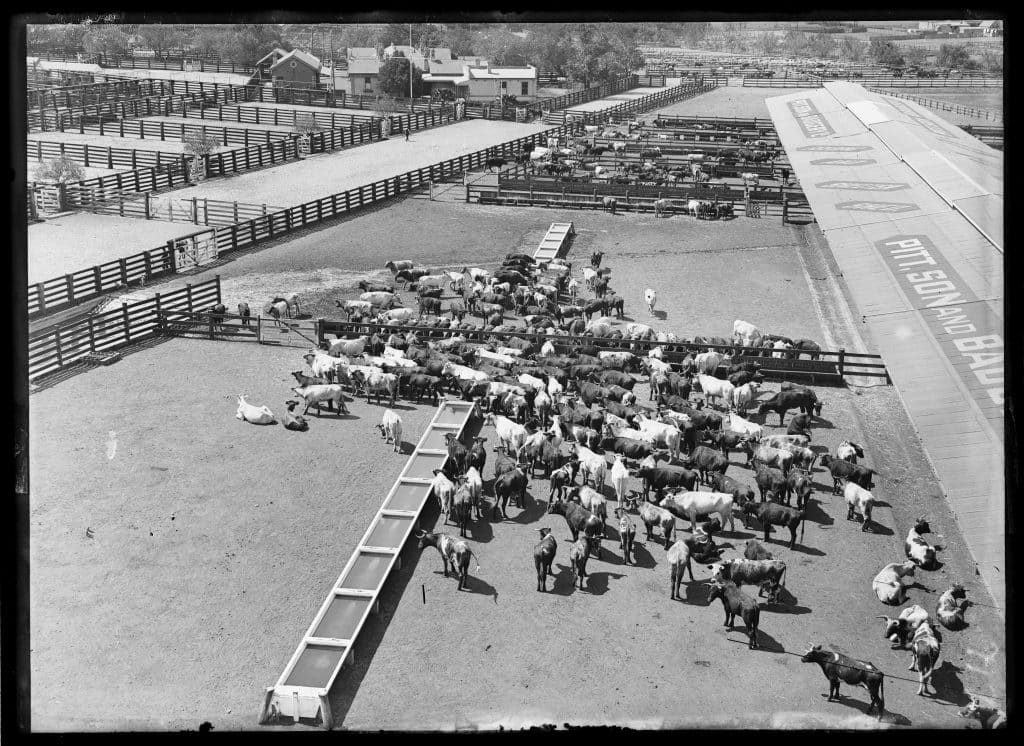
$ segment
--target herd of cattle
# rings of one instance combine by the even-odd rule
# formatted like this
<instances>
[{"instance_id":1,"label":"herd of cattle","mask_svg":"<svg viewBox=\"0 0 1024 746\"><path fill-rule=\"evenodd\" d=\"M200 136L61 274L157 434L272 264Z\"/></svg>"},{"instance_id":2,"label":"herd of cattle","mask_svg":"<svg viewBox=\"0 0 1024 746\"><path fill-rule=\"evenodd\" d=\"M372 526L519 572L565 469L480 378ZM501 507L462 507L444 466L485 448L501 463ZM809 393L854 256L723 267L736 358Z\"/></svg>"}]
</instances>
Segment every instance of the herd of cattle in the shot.
<instances>
[{"instance_id":1,"label":"herd of cattle","mask_svg":"<svg viewBox=\"0 0 1024 746\"><path fill-rule=\"evenodd\" d=\"M720 343L746 355L815 355L821 350L810 340L784 340L737 319L732 339L682 339L641 324L627 324L623 334L610 316L584 322L608 304L607 276L596 253L583 279L595 297L582 305L560 305L563 294L575 302L579 284L571 275L571 265L555 260L545 266L522 254L510 254L499 269L430 274L404 262L387 262L395 283L364 284L363 306L341 305L361 324L373 319L385 325L353 339L332 339L303 356L310 372L294 371L294 392L305 404L346 413L345 393L385 399L391 408L399 395L420 402L450 395L477 402L496 438L491 510L485 511L486 437L476 437L470 448L449 434L447 464L434 472L432 488L445 520L459 526L459 538L442 532L418 532L419 546L439 549L447 578L450 567L464 589L473 552L465 537L471 519L505 520L510 499L521 509L527 505L529 482L539 468L550 483L546 512L563 516L570 531L569 559L574 585L584 586L589 558L601 559L609 512L605 483L610 482L622 561L630 563L636 530L630 512L642 520L649 541L659 530L665 546L672 599L677 599L685 571L693 581L693 560L711 569L708 600L721 599L727 627L739 616L745 624L749 648L757 648L760 602L740 589L757 585L770 604L779 603L788 565L766 549L773 526L788 528L790 550L803 539L816 461L831 473L834 494L843 493L849 521L859 514L864 532L872 525L873 470L857 462L865 453L859 444L844 440L832 455L811 448L812 426L824 406L813 390L786 382L771 396L759 402L762 364L701 347ZM962 629L968 601L963 587L956 583L940 597L934 618L916 604L885 620L885 637L911 652L911 669L919 672L919 694L925 694L941 650L941 627ZM923 516L905 538L906 561L887 564L873 580L873 589L882 604L902 605L916 569L937 570L936 547L923 537L932 530ZM884 710L883 673L872 664L812 644L801 659L819 664L829 682L829 700L838 697L839 682L866 687L880 719ZM745 526L756 520L765 537L746 541L743 557L723 561L714 537L728 523L731 532L737 510ZM545 591L558 543L546 526L533 550L538 591ZM398 281L418 285L421 314L394 315ZM523 314L528 334L470 340L466 334L525 330L504 324L504 313L512 307ZM732 450L743 452L759 493L727 474ZM445 287L457 292L471 281L470 290L451 302L451 319L426 316ZM383 436L401 452L401 418L389 407L379 427ZM556 348L548 334L560 331L605 338L595 343ZM274 422L271 410L248 404L239 396L238 418L251 422ZM292 411L299 401L290 399L284 425L290 429L307 429L309 423ZM768 434L766 418L774 411L781 427L792 410L786 434ZM648 406L632 391L640 380L649 383ZM676 519L688 520L690 537L677 537ZM431 329L400 331L400 323L414 321ZM644 299L652 315L658 295L649 288ZM487 325L460 322L465 313L476 313ZM763 425L742 416L755 404ZM687 353L676 362L666 362L667 350ZM629 490L629 479L640 479L640 490Z\"/></svg>"},{"instance_id":2,"label":"herd of cattle","mask_svg":"<svg viewBox=\"0 0 1024 746\"><path fill-rule=\"evenodd\" d=\"M743 147L717 150L714 154L701 152L686 153L681 160L673 158L671 163L663 153L660 145L650 145L648 136L641 134L645 122L628 122L627 134L615 128L601 130L598 126L587 125L585 129L593 142L584 137L569 140L563 144L560 138L550 138L546 147L528 144L511 157L491 157L484 163L488 170L504 167L512 163L524 166L532 173L573 179L583 177L614 184L653 186L668 186L683 185L688 179L694 184L710 185L711 179L717 178L719 168L765 164L771 167L782 152L776 143L760 139L737 140ZM759 174L755 172L740 173L743 184L759 186ZM621 158L629 151L630 141L638 145L639 160ZM606 153L617 156L615 166L602 165L598 159ZM611 139L607 145L595 144L598 136Z\"/></svg>"}]
</instances>

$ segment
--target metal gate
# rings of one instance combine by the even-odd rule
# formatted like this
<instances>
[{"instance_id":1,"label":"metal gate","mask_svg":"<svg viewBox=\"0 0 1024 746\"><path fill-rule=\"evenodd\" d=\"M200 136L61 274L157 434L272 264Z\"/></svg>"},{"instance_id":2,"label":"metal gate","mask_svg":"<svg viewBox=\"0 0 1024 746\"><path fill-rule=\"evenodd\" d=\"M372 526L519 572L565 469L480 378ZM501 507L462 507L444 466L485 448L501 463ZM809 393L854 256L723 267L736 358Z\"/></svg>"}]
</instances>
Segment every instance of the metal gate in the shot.
<instances>
[{"instance_id":1,"label":"metal gate","mask_svg":"<svg viewBox=\"0 0 1024 746\"><path fill-rule=\"evenodd\" d=\"M63 205L62 204L60 187L56 185L51 186L37 185L32 190L36 208L39 213L52 214L62 212Z\"/></svg>"},{"instance_id":2,"label":"metal gate","mask_svg":"<svg viewBox=\"0 0 1024 746\"><path fill-rule=\"evenodd\" d=\"M178 272L186 271L215 261L218 257L216 230L212 229L209 231L188 236L174 240L176 267Z\"/></svg>"}]
</instances>

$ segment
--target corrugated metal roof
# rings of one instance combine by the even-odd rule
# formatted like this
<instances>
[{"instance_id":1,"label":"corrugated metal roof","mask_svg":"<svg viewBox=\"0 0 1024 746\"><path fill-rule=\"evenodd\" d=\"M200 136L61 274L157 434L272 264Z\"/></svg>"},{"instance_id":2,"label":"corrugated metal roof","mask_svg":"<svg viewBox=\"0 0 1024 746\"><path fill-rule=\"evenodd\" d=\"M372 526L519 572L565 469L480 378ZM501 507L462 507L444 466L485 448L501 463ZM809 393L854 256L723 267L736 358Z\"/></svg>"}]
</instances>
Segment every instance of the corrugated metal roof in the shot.
<instances>
[{"instance_id":1,"label":"corrugated metal roof","mask_svg":"<svg viewBox=\"0 0 1024 746\"><path fill-rule=\"evenodd\" d=\"M1003 247L1002 155L911 102L876 95L853 83L828 83L822 89L770 98L766 102L781 140L857 306L869 326L892 379L928 453L985 582L1000 608L1005 600L1003 440L1004 434Z\"/></svg>"},{"instance_id":2,"label":"corrugated metal roof","mask_svg":"<svg viewBox=\"0 0 1024 746\"><path fill-rule=\"evenodd\" d=\"M349 75L375 75L379 73L381 63L380 60L372 59L355 58L348 61L348 71Z\"/></svg>"}]
</instances>

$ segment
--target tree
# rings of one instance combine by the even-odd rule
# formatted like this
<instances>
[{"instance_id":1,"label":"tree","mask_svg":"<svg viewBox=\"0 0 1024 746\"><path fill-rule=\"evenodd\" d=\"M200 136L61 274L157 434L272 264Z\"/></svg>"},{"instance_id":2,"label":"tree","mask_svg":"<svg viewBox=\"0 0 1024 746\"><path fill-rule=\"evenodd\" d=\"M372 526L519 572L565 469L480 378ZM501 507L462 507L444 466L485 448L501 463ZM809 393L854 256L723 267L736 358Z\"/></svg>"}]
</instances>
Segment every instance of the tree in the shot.
<instances>
[{"instance_id":1,"label":"tree","mask_svg":"<svg viewBox=\"0 0 1024 746\"><path fill-rule=\"evenodd\" d=\"M849 62L860 62L864 57L867 45L864 43L845 36L839 43L838 51L840 58Z\"/></svg>"},{"instance_id":2,"label":"tree","mask_svg":"<svg viewBox=\"0 0 1024 746\"><path fill-rule=\"evenodd\" d=\"M781 45L779 39L773 31L769 30L760 34L756 42L756 46L760 54L765 56L769 56L777 54Z\"/></svg>"},{"instance_id":3,"label":"tree","mask_svg":"<svg viewBox=\"0 0 1024 746\"><path fill-rule=\"evenodd\" d=\"M868 53L869 57L879 64L893 66L903 66L904 60L897 47L890 42L875 39L870 42Z\"/></svg>"},{"instance_id":4,"label":"tree","mask_svg":"<svg viewBox=\"0 0 1024 746\"><path fill-rule=\"evenodd\" d=\"M385 94L380 96L376 99L374 113L381 118L386 118L390 115L396 113L400 108L396 100L392 97Z\"/></svg>"},{"instance_id":5,"label":"tree","mask_svg":"<svg viewBox=\"0 0 1024 746\"><path fill-rule=\"evenodd\" d=\"M822 32L813 35L808 39L807 46L809 52L816 57L823 58L827 58L831 57L835 49L836 43L832 34Z\"/></svg>"},{"instance_id":6,"label":"tree","mask_svg":"<svg viewBox=\"0 0 1024 746\"><path fill-rule=\"evenodd\" d=\"M410 68L413 68L413 97L421 96L424 86L420 71L413 66L408 59L399 53L383 62L380 67L379 76L379 87L385 93L396 98L404 98L409 96L410 84Z\"/></svg>"},{"instance_id":7,"label":"tree","mask_svg":"<svg viewBox=\"0 0 1024 746\"><path fill-rule=\"evenodd\" d=\"M685 46L696 45L704 40L710 28L710 23L706 22L688 22L682 24L682 28L680 34L680 42Z\"/></svg>"},{"instance_id":8,"label":"tree","mask_svg":"<svg viewBox=\"0 0 1024 746\"><path fill-rule=\"evenodd\" d=\"M85 176L84 167L64 156L44 161L36 170L35 176L36 180L64 183L71 181L81 181Z\"/></svg>"},{"instance_id":9,"label":"tree","mask_svg":"<svg viewBox=\"0 0 1024 746\"><path fill-rule=\"evenodd\" d=\"M981 53L979 62L982 68L989 71L1002 73L1003 69L1003 55L990 50L986 50Z\"/></svg>"},{"instance_id":10,"label":"tree","mask_svg":"<svg viewBox=\"0 0 1024 746\"><path fill-rule=\"evenodd\" d=\"M105 25L92 25L85 33L83 39L83 45L86 51L91 54L101 54L111 57L122 57L128 55L130 48L129 37L124 26L103 24Z\"/></svg>"},{"instance_id":11,"label":"tree","mask_svg":"<svg viewBox=\"0 0 1024 746\"><path fill-rule=\"evenodd\" d=\"M186 153L197 156L205 156L214 152L217 148L221 146L221 141L204 131L198 131L186 134L183 139L184 149Z\"/></svg>"},{"instance_id":12,"label":"tree","mask_svg":"<svg viewBox=\"0 0 1024 746\"><path fill-rule=\"evenodd\" d=\"M925 64L927 60L927 53L925 49L921 47L914 46L905 48L903 52L905 63L912 66L920 66Z\"/></svg>"},{"instance_id":13,"label":"tree","mask_svg":"<svg viewBox=\"0 0 1024 746\"><path fill-rule=\"evenodd\" d=\"M599 29L596 24L578 24L572 27L568 49L566 64L566 74L570 81L581 84L585 87L607 83L631 72L642 64L642 58L636 48L634 35L628 31L620 31L614 28Z\"/></svg>"},{"instance_id":14,"label":"tree","mask_svg":"<svg viewBox=\"0 0 1024 746\"><path fill-rule=\"evenodd\" d=\"M287 51L291 51L291 44L283 40L282 28L277 25L247 24L232 25L222 38L223 49L219 53L224 59L228 59L240 64L252 65L271 51L274 47L279 47Z\"/></svg>"},{"instance_id":15,"label":"tree","mask_svg":"<svg viewBox=\"0 0 1024 746\"><path fill-rule=\"evenodd\" d=\"M181 46L185 40L185 34L179 26L168 24L150 24L139 26L137 32L143 43L159 55L167 50Z\"/></svg>"},{"instance_id":16,"label":"tree","mask_svg":"<svg viewBox=\"0 0 1024 746\"><path fill-rule=\"evenodd\" d=\"M968 50L965 45L948 44L941 44L937 56L937 66L944 69L961 69L966 67L970 58Z\"/></svg>"},{"instance_id":17,"label":"tree","mask_svg":"<svg viewBox=\"0 0 1024 746\"><path fill-rule=\"evenodd\" d=\"M799 56L804 55L808 42L806 35L802 32L795 29L791 29L786 32L782 43L785 50L792 56Z\"/></svg>"}]
</instances>

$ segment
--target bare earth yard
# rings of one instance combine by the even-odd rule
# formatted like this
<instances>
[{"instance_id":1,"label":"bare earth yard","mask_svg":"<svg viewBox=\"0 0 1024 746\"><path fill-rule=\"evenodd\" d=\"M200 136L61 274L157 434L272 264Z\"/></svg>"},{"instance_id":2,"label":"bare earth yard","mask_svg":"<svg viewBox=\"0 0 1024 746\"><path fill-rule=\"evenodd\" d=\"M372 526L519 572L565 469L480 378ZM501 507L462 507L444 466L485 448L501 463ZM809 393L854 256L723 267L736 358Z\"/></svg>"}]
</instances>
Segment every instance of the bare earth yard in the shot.
<instances>
[{"instance_id":1,"label":"bare earth yard","mask_svg":"<svg viewBox=\"0 0 1024 746\"><path fill-rule=\"evenodd\" d=\"M33 727L40 730L179 729L210 722L216 730L253 729L264 687L273 684L403 464L374 430L384 407L351 402L352 418L312 417L308 434L234 420L235 393L280 411L303 350L200 340L173 340L129 354L111 367L90 370L34 395L30 402ZM839 648L909 681L886 680L886 726L961 728L971 725L953 715L971 692L1002 695L1004 638L998 617L984 606L969 610L970 629L946 633L932 697L918 697L905 652L891 651L874 616L892 611L875 600L869 581L885 563L903 560L903 538L913 518L926 512L946 548L940 571L918 573L923 587L940 593L954 579L964 580L974 601L989 603L894 390L882 388L816 388L825 405L812 444L823 452L847 437L865 445L868 463L879 471L874 531L861 532L819 466L804 539L788 550L788 532L773 533L769 549L789 565L783 603L762 609L758 652L746 650L742 622L731 632L722 626L721 605L706 608L706 567L694 565L696 582L684 582L684 602L670 601L662 536L646 541L640 520L635 566L623 566L613 520L584 590L571 588L564 519L544 515L549 483L532 478L525 510L509 507L509 521L472 521L468 537L482 564L462 594L440 573L440 558L409 545L357 647L357 664L342 674L330 697L338 727L353 729L504 728L543 723L708 726L874 728L863 689L844 686L842 702L826 703L827 684L818 668L797 659L808 640ZM569 255L577 275L592 250L603 249L613 288L626 298L626 315L683 334L728 334L734 318L750 319L767 331L862 346L820 284L835 273L808 241L811 231L768 220L698 221L687 218L499 207L405 199L240 257L193 280L220 272L228 305L287 289L307 294L309 314L326 313L336 297L352 297L356 277L377 276L387 258L410 258L419 265L492 267L506 252L534 249L551 221L574 220L578 233ZM560 545L547 595L536 592L531 552L541 526L550 526ZM433 410L399 401L407 443L416 442ZM744 540L759 533L737 523L724 557L742 556ZM662 318L651 321L641 303L642 289L657 287ZM729 475L753 483L743 455L733 453ZM932 611L937 594L914 588L910 599ZM641 404L649 401L646 382L635 386ZM723 707L743 691L743 707ZM493 475L494 454L489 452L485 480ZM768 432L782 432L773 413Z\"/></svg>"},{"instance_id":2,"label":"bare earth yard","mask_svg":"<svg viewBox=\"0 0 1024 746\"><path fill-rule=\"evenodd\" d=\"M28 226L27 279L30 284L53 278L158 247L170 239L189 234L196 230L196 226L186 223L136 219L81 212L51 217Z\"/></svg>"}]
</instances>

